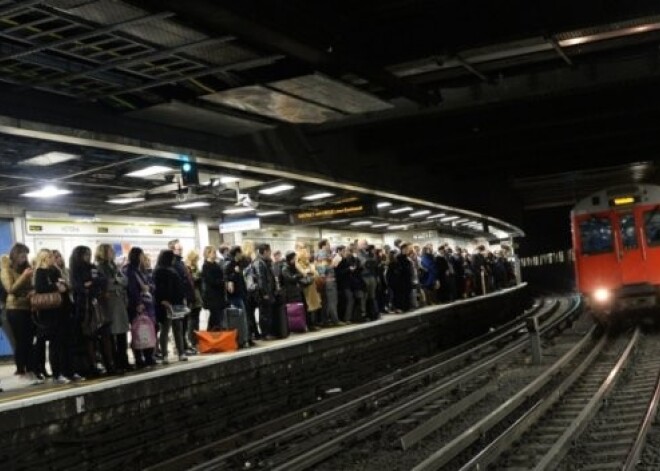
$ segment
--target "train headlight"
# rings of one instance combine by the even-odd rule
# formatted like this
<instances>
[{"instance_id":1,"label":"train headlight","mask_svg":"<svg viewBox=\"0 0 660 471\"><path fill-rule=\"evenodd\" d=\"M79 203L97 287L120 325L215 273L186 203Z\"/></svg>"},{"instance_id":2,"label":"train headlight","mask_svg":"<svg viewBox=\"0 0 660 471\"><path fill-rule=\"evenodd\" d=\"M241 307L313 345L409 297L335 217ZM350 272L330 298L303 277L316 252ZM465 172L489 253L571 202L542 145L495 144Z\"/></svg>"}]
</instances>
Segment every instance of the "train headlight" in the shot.
<instances>
[{"instance_id":1,"label":"train headlight","mask_svg":"<svg viewBox=\"0 0 660 471\"><path fill-rule=\"evenodd\" d=\"M600 303L604 303L608 301L609 300L611 295L610 291L604 288L599 288L594 291L593 298L596 302Z\"/></svg>"}]
</instances>

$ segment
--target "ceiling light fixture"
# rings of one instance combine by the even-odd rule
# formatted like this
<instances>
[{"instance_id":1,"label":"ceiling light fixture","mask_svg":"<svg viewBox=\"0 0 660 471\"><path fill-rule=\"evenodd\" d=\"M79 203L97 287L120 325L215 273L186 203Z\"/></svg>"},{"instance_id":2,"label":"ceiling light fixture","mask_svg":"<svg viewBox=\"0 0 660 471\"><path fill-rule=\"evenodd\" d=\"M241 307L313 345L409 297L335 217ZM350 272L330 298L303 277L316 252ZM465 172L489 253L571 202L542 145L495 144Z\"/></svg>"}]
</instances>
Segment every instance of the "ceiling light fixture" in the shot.
<instances>
[{"instance_id":1,"label":"ceiling light fixture","mask_svg":"<svg viewBox=\"0 0 660 471\"><path fill-rule=\"evenodd\" d=\"M122 205L145 201L145 197L121 197L119 198L115 198L107 200L105 201L108 203L113 204Z\"/></svg>"},{"instance_id":2,"label":"ceiling light fixture","mask_svg":"<svg viewBox=\"0 0 660 471\"><path fill-rule=\"evenodd\" d=\"M232 208L223 210L223 214L238 214L248 212L255 211L255 208L249 207L238 207L236 208Z\"/></svg>"},{"instance_id":3,"label":"ceiling light fixture","mask_svg":"<svg viewBox=\"0 0 660 471\"><path fill-rule=\"evenodd\" d=\"M181 204L173 206L174 208L179 209L186 209L193 208L210 206L210 202L200 201L195 201L197 202L193 202Z\"/></svg>"},{"instance_id":4,"label":"ceiling light fixture","mask_svg":"<svg viewBox=\"0 0 660 471\"><path fill-rule=\"evenodd\" d=\"M48 185L40 189L22 194L21 196L39 198L52 198L52 197L64 195L72 193L70 190L60 189L52 185Z\"/></svg>"},{"instance_id":5,"label":"ceiling light fixture","mask_svg":"<svg viewBox=\"0 0 660 471\"><path fill-rule=\"evenodd\" d=\"M400 213L413 211L413 208L409 206L404 206L406 207L403 207L392 210L389 211L390 214L398 214Z\"/></svg>"},{"instance_id":6,"label":"ceiling light fixture","mask_svg":"<svg viewBox=\"0 0 660 471\"><path fill-rule=\"evenodd\" d=\"M387 227L389 228L387 229L394 230L406 230L407 228L407 226L405 225L392 225Z\"/></svg>"},{"instance_id":7,"label":"ceiling light fixture","mask_svg":"<svg viewBox=\"0 0 660 471\"><path fill-rule=\"evenodd\" d=\"M282 184L271 187L261 189L260 188L259 193L269 195L271 195L291 190L291 189L295 188L295 186L290 184Z\"/></svg>"},{"instance_id":8,"label":"ceiling light fixture","mask_svg":"<svg viewBox=\"0 0 660 471\"><path fill-rule=\"evenodd\" d=\"M382 208L389 207L393 204L390 202L380 202L378 203L377 204L377 208Z\"/></svg>"},{"instance_id":9,"label":"ceiling light fixture","mask_svg":"<svg viewBox=\"0 0 660 471\"><path fill-rule=\"evenodd\" d=\"M279 211L275 210L277 211L269 211L261 212L257 213L257 216L260 217L265 217L269 216L285 214L285 212L283 211Z\"/></svg>"},{"instance_id":10,"label":"ceiling light fixture","mask_svg":"<svg viewBox=\"0 0 660 471\"><path fill-rule=\"evenodd\" d=\"M455 220L461 218L458 216L448 216L440 219L440 222L446 222Z\"/></svg>"},{"instance_id":11,"label":"ceiling light fixture","mask_svg":"<svg viewBox=\"0 0 660 471\"><path fill-rule=\"evenodd\" d=\"M374 224L370 227L375 228L385 227L389 225L389 223L377 223L379 224Z\"/></svg>"},{"instance_id":12,"label":"ceiling light fixture","mask_svg":"<svg viewBox=\"0 0 660 471\"><path fill-rule=\"evenodd\" d=\"M412 217L416 217L425 215L430 214L431 211L429 210L422 210L411 213L409 216Z\"/></svg>"},{"instance_id":13,"label":"ceiling light fixture","mask_svg":"<svg viewBox=\"0 0 660 471\"><path fill-rule=\"evenodd\" d=\"M143 178L161 174L168 172L173 172L174 170L172 168L160 165L153 165L155 166L150 166L142 169L131 172L126 174L126 176L133 177Z\"/></svg>"},{"instance_id":14,"label":"ceiling light fixture","mask_svg":"<svg viewBox=\"0 0 660 471\"><path fill-rule=\"evenodd\" d=\"M56 151L41 154L18 162L19 165L24 166L50 166L72 160L76 160L80 159L80 155Z\"/></svg>"},{"instance_id":15,"label":"ceiling light fixture","mask_svg":"<svg viewBox=\"0 0 660 471\"><path fill-rule=\"evenodd\" d=\"M349 224L352 226L371 226L373 223L371 221L365 220L363 221L356 221Z\"/></svg>"},{"instance_id":16,"label":"ceiling light fixture","mask_svg":"<svg viewBox=\"0 0 660 471\"><path fill-rule=\"evenodd\" d=\"M437 214L436 214L428 216L427 217L426 219L432 219L441 218L446 216L446 213L439 213Z\"/></svg>"},{"instance_id":17,"label":"ceiling light fixture","mask_svg":"<svg viewBox=\"0 0 660 471\"><path fill-rule=\"evenodd\" d=\"M321 199L333 196L335 194L328 192L319 192L321 193L317 193L305 196L302 199L310 201Z\"/></svg>"}]
</instances>

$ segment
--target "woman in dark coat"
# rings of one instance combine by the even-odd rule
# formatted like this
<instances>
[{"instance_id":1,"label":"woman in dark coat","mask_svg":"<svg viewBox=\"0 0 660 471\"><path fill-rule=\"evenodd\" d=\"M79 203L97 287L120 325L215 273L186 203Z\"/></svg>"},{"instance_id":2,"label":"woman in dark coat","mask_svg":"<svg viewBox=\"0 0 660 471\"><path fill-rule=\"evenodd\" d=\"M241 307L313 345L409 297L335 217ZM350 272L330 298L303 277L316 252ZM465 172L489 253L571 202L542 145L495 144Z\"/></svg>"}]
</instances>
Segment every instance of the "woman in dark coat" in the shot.
<instances>
[{"instance_id":1,"label":"woman in dark coat","mask_svg":"<svg viewBox=\"0 0 660 471\"><path fill-rule=\"evenodd\" d=\"M179 356L179 361L187 361L188 359L184 349L183 332L183 319L172 319L168 314L172 306L183 305L185 296L182 280L174 267L175 255L172 250L163 250L160 254L153 275L155 286L155 302L157 319L161 326L159 339L160 343L160 351L163 356L163 364L169 363L168 356L168 340L170 327L172 327L174 334L176 348Z\"/></svg>"},{"instance_id":2,"label":"woman in dark coat","mask_svg":"<svg viewBox=\"0 0 660 471\"><path fill-rule=\"evenodd\" d=\"M156 318L154 302L153 298L154 294L154 286L146 270L146 256L140 247L134 247L129 251L128 258L128 264L124 269L124 273L127 280L127 291L128 295L127 310L131 324L136 318L140 308L150 318L155 328L156 322ZM155 363L153 356L154 348L139 350L133 349L133 352L137 367L153 366Z\"/></svg>"},{"instance_id":3,"label":"woman in dark coat","mask_svg":"<svg viewBox=\"0 0 660 471\"><path fill-rule=\"evenodd\" d=\"M210 311L207 328L209 330L221 329L227 323L223 316L223 311L226 306L226 296L223 270L218 262L216 249L212 246L207 246L204 250L204 260L201 277L202 281L202 296L204 307Z\"/></svg>"},{"instance_id":4,"label":"woman in dark coat","mask_svg":"<svg viewBox=\"0 0 660 471\"><path fill-rule=\"evenodd\" d=\"M94 313L98 306L98 301L106 284L106 280L103 276L91 262L91 250L85 246L76 246L72 252L69 265L70 275L70 282L73 295L74 309L74 318L82 327L82 332L87 350L89 376L97 376L102 372L96 368L96 340L100 339L104 365L108 374L115 374L115 369L110 324L109 322L96 322Z\"/></svg>"},{"instance_id":5,"label":"woman in dark coat","mask_svg":"<svg viewBox=\"0 0 660 471\"><path fill-rule=\"evenodd\" d=\"M69 368L66 352L64 328L66 324L62 310L63 302L60 307L41 310L35 314L35 321L37 328L37 336L44 341L36 345L43 344L45 349L45 341L49 341L49 359L54 382L58 384L65 384L69 382L65 375ZM58 270L54 268L54 258L52 252L47 249L41 249L36 257L35 288L35 293L59 293L62 299L67 290L66 285ZM37 367L41 372L45 371L45 365L41 364ZM41 358L39 352L36 358Z\"/></svg>"}]
</instances>

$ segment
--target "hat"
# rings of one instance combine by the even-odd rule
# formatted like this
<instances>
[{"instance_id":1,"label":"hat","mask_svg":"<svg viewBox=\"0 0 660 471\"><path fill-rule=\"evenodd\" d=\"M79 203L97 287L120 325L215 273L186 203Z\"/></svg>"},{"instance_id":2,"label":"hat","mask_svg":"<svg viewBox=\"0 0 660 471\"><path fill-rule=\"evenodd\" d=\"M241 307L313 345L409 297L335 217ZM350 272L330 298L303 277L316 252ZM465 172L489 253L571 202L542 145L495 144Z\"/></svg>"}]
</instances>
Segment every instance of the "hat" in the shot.
<instances>
[{"instance_id":1,"label":"hat","mask_svg":"<svg viewBox=\"0 0 660 471\"><path fill-rule=\"evenodd\" d=\"M287 250L285 257L287 262L292 260L296 255L296 252L291 250L289 250L288 252Z\"/></svg>"}]
</instances>

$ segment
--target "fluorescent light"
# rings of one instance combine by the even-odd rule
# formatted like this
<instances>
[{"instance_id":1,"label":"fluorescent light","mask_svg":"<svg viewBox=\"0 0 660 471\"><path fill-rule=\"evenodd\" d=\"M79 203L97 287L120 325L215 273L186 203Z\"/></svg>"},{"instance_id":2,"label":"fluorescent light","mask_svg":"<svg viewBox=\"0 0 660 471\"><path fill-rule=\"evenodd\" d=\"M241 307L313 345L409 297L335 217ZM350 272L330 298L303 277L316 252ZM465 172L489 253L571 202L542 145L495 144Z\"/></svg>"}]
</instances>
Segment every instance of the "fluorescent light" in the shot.
<instances>
[{"instance_id":1,"label":"fluorescent light","mask_svg":"<svg viewBox=\"0 0 660 471\"><path fill-rule=\"evenodd\" d=\"M391 206L393 204L390 202L381 202L377 203L377 205L378 208L383 208Z\"/></svg>"},{"instance_id":2,"label":"fluorescent light","mask_svg":"<svg viewBox=\"0 0 660 471\"><path fill-rule=\"evenodd\" d=\"M289 184L281 184L272 187L260 189L258 193L269 195L271 195L279 193L293 189L296 186Z\"/></svg>"},{"instance_id":3,"label":"fluorescent light","mask_svg":"<svg viewBox=\"0 0 660 471\"><path fill-rule=\"evenodd\" d=\"M138 170L126 174L126 176L143 178L160 174L175 171L172 168L164 166L158 165L154 165Z\"/></svg>"},{"instance_id":4,"label":"fluorescent light","mask_svg":"<svg viewBox=\"0 0 660 471\"><path fill-rule=\"evenodd\" d=\"M55 151L35 156L31 158L21 161L17 164L28 166L48 166L57 164L72 160L76 160L80 158L79 155Z\"/></svg>"},{"instance_id":5,"label":"fluorescent light","mask_svg":"<svg viewBox=\"0 0 660 471\"><path fill-rule=\"evenodd\" d=\"M330 221L330 224L339 224L344 223L349 221L349 219L338 219L340 220L336 220Z\"/></svg>"},{"instance_id":6,"label":"fluorescent light","mask_svg":"<svg viewBox=\"0 0 660 471\"><path fill-rule=\"evenodd\" d=\"M197 202L193 202L181 204L173 206L174 208L179 209L185 209L201 207L210 206L210 202L200 201L195 201Z\"/></svg>"},{"instance_id":7,"label":"fluorescent light","mask_svg":"<svg viewBox=\"0 0 660 471\"><path fill-rule=\"evenodd\" d=\"M445 214L447 213L439 213L427 217L426 219L432 219L441 218L447 215Z\"/></svg>"},{"instance_id":8,"label":"fluorescent light","mask_svg":"<svg viewBox=\"0 0 660 471\"><path fill-rule=\"evenodd\" d=\"M260 217L265 217L274 215L278 215L285 214L285 212L283 211L267 211L265 212L261 212L257 213L257 216Z\"/></svg>"},{"instance_id":9,"label":"fluorescent light","mask_svg":"<svg viewBox=\"0 0 660 471\"><path fill-rule=\"evenodd\" d=\"M376 224L374 224L370 227L374 228L377 228L384 227L389 225L389 223L380 223Z\"/></svg>"},{"instance_id":10,"label":"fluorescent light","mask_svg":"<svg viewBox=\"0 0 660 471\"><path fill-rule=\"evenodd\" d=\"M408 227L405 225L390 225L392 226L388 226L388 229L394 230L398 230L402 229L404 230Z\"/></svg>"},{"instance_id":11,"label":"fluorescent light","mask_svg":"<svg viewBox=\"0 0 660 471\"><path fill-rule=\"evenodd\" d=\"M27 197L42 198L49 198L62 195L70 194L71 192L70 190L60 189L52 185L48 185L39 190L32 191L30 192L24 193L21 195Z\"/></svg>"},{"instance_id":12,"label":"fluorescent light","mask_svg":"<svg viewBox=\"0 0 660 471\"><path fill-rule=\"evenodd\" d=\"M320 192L303 197L302 199L310 201L316 200L333 196L333 193L325 192Z\"/></svg>"},{"instance_id":13,"label":"fluorescent light","mask_svg":"<svg viewBox=\"0 0 660 471\"><path fill-rule=\"evenodd\" d=\"M446 222L455 220L461 218L458 216L448 216L440 219L440 222Z\"/></svg>"},{"instance_id":14,"label":"fluorescent light","mask_svg":"<svg viewBox=\"0 0 660 471\"><path fill-rule=\"evenodd\" d=\"M123 197L119 198L115 198L107 200L106 202L112 204L116 204L121 205L128 204L145 201L145 197Z\"/></svg>"},{"instance_id":15,"label":"fluorescent light","mask_svg":"<svg viewBox=\"0 0 660 471\"><path fill-rule=\"evenodd\" d=\"M422 210L411 213L409 216L412 217L416 217L425 215L430 214L431 211L429 210Z\"/></svg>"},{"instance_id":16,"label":"fluorescent light","mask_svg":"<svg viewBox=\"0 0 660 471\"><path fill-rule=\"evenodd\" d=\"M235 208L226 209L222 212L225 214L237 214L254 211L256 210L254 208L246 207L239 207Z\"/></svg>"},{"instance_id":17,"label":"fluorescent light","mask_svg":"<svg viewBox=\"0 0 660 471\"><path fill-rule=\"evenodd\" d=\"M349 224L352 226L368 226L374 224L370 221L366 220L362 221L356 221Z\"/></svg>"},{"instance_id":18,"label":"fluorescent light","mask_svg":"<svg viewBox=\"0 0 660 471\"><path fill-rule=\"evenodd\" d=\"M405 212L413 211L413 208L409 206L405 206L405 207L398 208L393 210L390 210L389 213L393 214L397 214Z\"/></svg>"},{"instance_id":19,"label":"fluorescent light","mask_svg":"<svg viewBox=\"0 0 660 471\"><path fill-rule=\"evenodd\" d=\"M454 225L455 224L465 223L469 221L469 219L465 218L459 218L454 221Z\"/></svg>"},{"instance_id":20,"label":"fluorescent light","mask_svg":"<svg viewBox=\"0 0 660 471\"><path fill-rule=\"evenodd\" d=\"M203 186L207 186L211 185L213 186L217 186L221 184L226 184L235 182L240 180L241 179L237 177L225 176L219 177L215 176L217 177L211 177L210 179L203 182L202 183Z\"/></svg>"}]
</instances>

